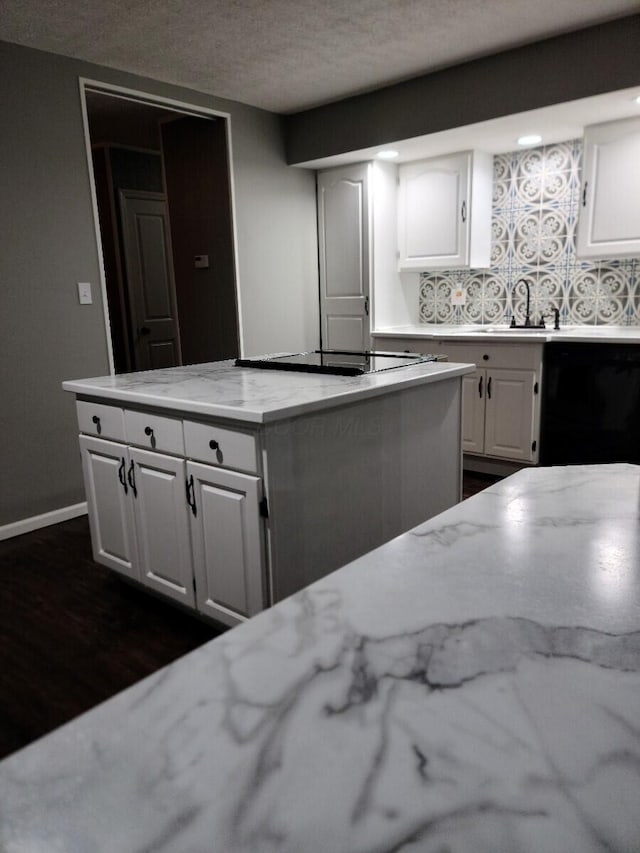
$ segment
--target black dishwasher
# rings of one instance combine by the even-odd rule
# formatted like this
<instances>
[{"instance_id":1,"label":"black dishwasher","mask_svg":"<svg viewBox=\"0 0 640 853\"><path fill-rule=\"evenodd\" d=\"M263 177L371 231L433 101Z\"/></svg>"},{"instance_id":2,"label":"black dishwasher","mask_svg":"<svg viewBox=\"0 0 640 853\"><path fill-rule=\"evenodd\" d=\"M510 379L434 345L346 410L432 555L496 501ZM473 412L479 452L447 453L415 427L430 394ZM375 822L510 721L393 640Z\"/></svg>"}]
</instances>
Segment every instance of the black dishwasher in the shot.
<instances>
[{"instance_id":1,"label":"black dishwasher","mask_svg":"<svg viewBox=\"0 0 640 853\"><path fill-rule=\"evenodd\" d=\"M544 356L540 451L540 465L622 462L640 463L640 345L634 344L552 342L545 345Z\"/></svg>"}]
</instances>

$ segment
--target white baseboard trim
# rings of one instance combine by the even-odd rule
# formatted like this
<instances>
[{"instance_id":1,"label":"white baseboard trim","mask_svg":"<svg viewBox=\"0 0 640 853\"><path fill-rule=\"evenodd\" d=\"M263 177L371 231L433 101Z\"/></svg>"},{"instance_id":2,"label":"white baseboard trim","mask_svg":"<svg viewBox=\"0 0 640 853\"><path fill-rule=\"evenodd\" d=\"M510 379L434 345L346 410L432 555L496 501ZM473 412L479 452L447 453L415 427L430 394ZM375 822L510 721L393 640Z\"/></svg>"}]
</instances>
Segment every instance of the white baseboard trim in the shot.
<instances>
[{"instance_id":1,"label":"white baseboard trim","mask_svg":"<svg viewBox=\"0 0 640 853\"><path fill-rule=\"evenodd\" d=\"M63 522L87 513L87 502L82 502L77 504L61 508L56 510L8 524L0 527L0 541L14 537L51 525Z\"/></svg>"}]
</instances>

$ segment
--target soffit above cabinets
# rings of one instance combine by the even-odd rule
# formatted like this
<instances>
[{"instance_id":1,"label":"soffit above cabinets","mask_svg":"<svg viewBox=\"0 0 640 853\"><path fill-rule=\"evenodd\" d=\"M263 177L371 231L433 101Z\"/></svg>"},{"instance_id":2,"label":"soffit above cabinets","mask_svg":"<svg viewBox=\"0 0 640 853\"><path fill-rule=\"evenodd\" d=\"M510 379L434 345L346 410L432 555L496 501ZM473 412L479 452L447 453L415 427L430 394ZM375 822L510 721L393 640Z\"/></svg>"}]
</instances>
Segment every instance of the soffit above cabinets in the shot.
<instances>
[{"instance_id":1,"label":"soffit above cabinets","mask_svg":"<svg viewBox=\"0 0 640 853\"><path fill-rule=\"evenodd\" d=\"M407 162L469 150L480 150L495 154L518 150L517 139L523 134L538 133L543 137L539 145L544 145L582 137L586 126L640 115L640 104L635 100L640 94L640 72L638 86L626 89L520 113L410 139L390 140L386 144L296 164L301 167L323 169L354 163L375 160L378 151L389 148L397 150L399 155L393 162L398 163Z\"/></svg>"}]
</instances>

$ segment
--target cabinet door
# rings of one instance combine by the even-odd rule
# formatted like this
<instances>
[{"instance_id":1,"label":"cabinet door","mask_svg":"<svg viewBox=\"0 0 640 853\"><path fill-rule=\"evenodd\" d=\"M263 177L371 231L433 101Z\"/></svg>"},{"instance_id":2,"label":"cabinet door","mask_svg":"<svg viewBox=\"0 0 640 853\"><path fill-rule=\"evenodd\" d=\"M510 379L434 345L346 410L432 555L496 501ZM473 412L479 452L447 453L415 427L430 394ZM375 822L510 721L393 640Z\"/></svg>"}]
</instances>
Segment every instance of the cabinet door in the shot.
<instances>
[{"instance_id":1,"label":"cabinet door","mask_svg":"<svg viewBox=\"0 0 640 853\"><path fill-rule=\"evenodd\" d=\"M470 154L466 153L402 165L399 169L399 208L398 212L399 262L400 269L414 269L453 268L468 265L468 245Z\"/></svg>"},{"instance_id":2,"label":"cabinet door","mask_svg":"<svg viewBox=\"0 0 640 853\"><path fill-rule=\"evenodd\" d=\"M195 604L186 489L185 464L182 459L139 449L130 448L129 484L134 496L133 500L140 567L140 579L145 585L155 589L165 595L191 606Z\"/></svg>"},{"instance_id":3,"label":"cabinet door","mask_svg":"<svg viewBox=\"0 0 640 853\"><path fill-rule=\"evenodd\" d=\"M587 128L585 132L583 177L576 245L577 257L606 258L640 254L640 118L607 123Z\"/></svg>"},{"instance_id":4,"label":"cabinet door","mask_svg":"<svg viewBox=\"0 0 640 853\"><path fill-rule=\"evenodd\" d=\"M534 386L537 375L532 371L526 371L493 369L487 370L485 428L485 438L484 451L486 455L522 461L533 461L534 453L532 446L534 438Z\"/></svg>"},{"instance_id":5,"label":"cabinet door","mask_svg":"<svg viewBox=\"0 0 640 853\"><path fill-rule=\"evenodd\" d=\"M194 511L190 514L198 609L228 624L234 624L262 610L265 604L264 553L259 504L261 492L261 480L256 477L189 462L187 468L188 483L193 483Z\"/></svg>"},{"instance_id":6,"label":"cabinet door","mask_svg":"<svg viewBox=\"0 0 640 853\"><path fill-rule=\"evenodd\" d=\"M323 348L361 351L367 348L369 337L370 243L369 168L367 164L357 164L352 166L321 172L318 177L318 225L321 331Z\"/></svg>"},{"instance_id":7,"label":"cabinet door","mask_svg":"<svg viewBox=\"0 0 640 853\"><path fill-rule=\"evenodd\" d=\"M484 453L485 414L486 370L480 369L471 374L465 375L462 379L462 435L463 451L473 453Z\"/></svg>"},{"instance_id":8,"label":"cabinet door","mask_svg":"<svg viewBox=\"0 0 640 853\"><path fill-rule=\"evenodd\" d=\"M96 561L129 577L139 580L139 570L137 564L133 512L130 492L126 479L126 470L129 463L127 446L123 444L81 435L79 439L86 496L87 500L93 555Z\"/></svg>"}]
</instances>

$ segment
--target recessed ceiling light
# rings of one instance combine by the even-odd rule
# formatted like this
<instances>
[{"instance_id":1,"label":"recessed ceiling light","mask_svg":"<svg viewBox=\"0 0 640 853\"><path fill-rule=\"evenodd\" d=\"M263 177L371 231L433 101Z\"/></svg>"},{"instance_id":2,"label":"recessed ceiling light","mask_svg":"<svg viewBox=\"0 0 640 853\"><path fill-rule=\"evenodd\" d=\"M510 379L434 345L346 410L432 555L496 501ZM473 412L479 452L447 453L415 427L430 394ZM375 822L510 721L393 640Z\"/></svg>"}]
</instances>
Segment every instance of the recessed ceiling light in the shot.
<instances>
[{"instance_id":1,"label":"recessed ceiling light","mask_svg":"<svg viewBox=\"0 0 640 853\"><path fill-rule=\"evenodd\" d=\"M542 137L537 134L531 134L529 135L525 135L518 138L517 143L523 146L536 145L542 141Z\"/></svg>"},{"instance_id":2,"label":"recessed ceiling light","mask_svg":"<svg viewBox=\"0 0 640 853\"><path fill-rule=\"evenodd\" d=\"M399 152L391 149L382 150L377 153L377 157L381 159L394 159L399 156Z\"/></svg>"}]
</instances>

